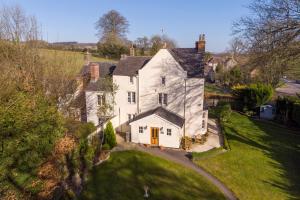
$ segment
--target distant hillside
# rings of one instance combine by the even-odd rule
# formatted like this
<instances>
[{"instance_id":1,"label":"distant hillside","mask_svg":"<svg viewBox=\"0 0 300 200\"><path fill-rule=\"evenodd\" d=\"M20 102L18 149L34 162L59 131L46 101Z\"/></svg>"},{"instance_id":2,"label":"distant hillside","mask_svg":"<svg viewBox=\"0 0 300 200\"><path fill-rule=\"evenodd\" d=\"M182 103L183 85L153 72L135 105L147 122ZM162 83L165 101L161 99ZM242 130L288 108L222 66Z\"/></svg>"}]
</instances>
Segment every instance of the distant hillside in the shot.
<instances>
[{"instance_id":1,"label":"distant hillside","mask_svg":"<svg viewBox=\"0 0 300 200\"><path fill-rule=\"evenodd\" d=\"M81 52L77 52L58 50L40 49L40 56L46 60L51 64L51 62L57 64L61 63L62 66L66 66L66 62L68 67L69 65L69 69L66 69L71 73L79 73L80 70L84 64L84 54ZM116 62L116 61L98 57L92 56L90 60L96 62Z\"/></svg>"}]
</instances>

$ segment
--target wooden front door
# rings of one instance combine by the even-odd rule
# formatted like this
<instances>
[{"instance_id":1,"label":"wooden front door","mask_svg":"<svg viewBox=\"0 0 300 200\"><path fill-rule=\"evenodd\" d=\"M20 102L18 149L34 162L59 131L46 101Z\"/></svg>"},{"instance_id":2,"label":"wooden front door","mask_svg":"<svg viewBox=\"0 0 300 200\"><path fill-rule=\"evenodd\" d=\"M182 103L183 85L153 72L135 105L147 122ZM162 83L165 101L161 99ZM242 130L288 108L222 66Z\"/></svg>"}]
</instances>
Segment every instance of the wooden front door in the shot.
<instances>
[{"instance_id":1,"label":"wooden front door","mask_svg":"<svg viewBox=\"0 0 300 200\"><path fill-rule=\"evenodd\" d=\"M151 145L158 145L159 143L158 142L159 132L159 128L150 127L152 128L150 128L151 140Z\"/></svg>"}]
</instances>

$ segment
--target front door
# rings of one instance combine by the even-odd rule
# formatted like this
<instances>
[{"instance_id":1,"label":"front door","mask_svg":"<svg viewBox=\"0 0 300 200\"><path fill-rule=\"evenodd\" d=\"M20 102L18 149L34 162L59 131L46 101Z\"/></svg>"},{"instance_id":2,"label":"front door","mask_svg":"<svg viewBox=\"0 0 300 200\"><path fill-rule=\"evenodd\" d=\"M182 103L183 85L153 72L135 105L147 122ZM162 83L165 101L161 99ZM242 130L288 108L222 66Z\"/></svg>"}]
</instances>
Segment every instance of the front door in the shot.
<instances>
[{"instance_id":1,"label":"front door","mask_svg":"<svg viewBox=\"0 0 300 200\"><path fill-rule=\"evenodd\" d=\"M159 132L159 128L157 128L151 127L150 131L151 135L151 145L158 145L159 144L158 141Z\"/></svg>"}]
</instances>

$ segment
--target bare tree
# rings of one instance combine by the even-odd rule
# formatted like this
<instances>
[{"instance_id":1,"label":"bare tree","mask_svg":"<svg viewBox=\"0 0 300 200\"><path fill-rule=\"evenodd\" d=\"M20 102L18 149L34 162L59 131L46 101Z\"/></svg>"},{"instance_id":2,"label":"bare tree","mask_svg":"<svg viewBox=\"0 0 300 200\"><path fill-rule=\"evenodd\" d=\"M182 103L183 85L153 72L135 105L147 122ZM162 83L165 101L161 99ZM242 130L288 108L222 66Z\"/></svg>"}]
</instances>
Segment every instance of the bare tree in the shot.
<instances>
[{"instance_id":1,"label":"bare tree","mask_svg":"<svg viewBox=\"0 0 300 200\"><path fill-rule=\"evenodd\" d=\"M12 41L16 42L32 40L37 40L39 35L38 31L38 27L36 18L33 16L27 16L20 6L16 5L14 6L3 6L0 10L0 39Z\"/></svg>"},{"instance_id":2,"label":"bare tree","mask_svg":"<svg viewBox=\"0 0 300 200\"><path fill-rule=\"evenodd\" d=\"M104 40L108 37L112 37L113 36L119 38L125 38L126 34L128 31L129 24L126 18L119 13L119 12L115 10L112 10L110 11L99 18L95 25L95 27L97 31L97 35L99 36L100 40Z\"/></svg>"},{"instance_id":3,"label":"bare tree","mask_svg":"<svg viewBox=\"0 0 300 200\"><path fill-rule=\"evenodd\" d=\"M253 65L259 67L262 72L262 80L268 81L269 84L276 85L283 74L289 67L290 61L300 57L300 12L300 0L254 0L252 4L248 8L254 13L250 16L241 18L239 21L234 24L234 34L243 39L247 48L247 51L251 57L251 61Z\"/></svg>"},{"instance_id":4,"label":"bare tree","mask_svg":"<svg viewBox=\"0 0 300 200\"><path fill-rule=\"evenodd\" d=\"M148 38L145 35L144 37L140 37L135 40L135 42L134 42L137 48L140 52L140 53L142 56L145 55L145 51L147 51L148 50L150 46L150 42Z\"/></svg>"}]
</instances>

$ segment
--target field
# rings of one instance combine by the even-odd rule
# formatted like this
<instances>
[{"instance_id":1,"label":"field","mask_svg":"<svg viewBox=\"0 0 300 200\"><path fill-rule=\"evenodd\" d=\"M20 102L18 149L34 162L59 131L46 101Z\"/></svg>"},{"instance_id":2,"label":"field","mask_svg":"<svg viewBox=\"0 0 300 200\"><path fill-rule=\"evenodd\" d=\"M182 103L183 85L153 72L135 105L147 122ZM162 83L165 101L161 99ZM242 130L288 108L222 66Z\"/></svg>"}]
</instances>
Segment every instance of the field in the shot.
<instances>
[{"instance_id":1,"label":"field","mask_svg":"<svg viewBox=\"0 0 300 200\"><path fill-rule=\"evenodd\" d=\"M78 73L84 64L84 54L81 52L76 52L59 50L39 49L41 58L51 63L49 65L52 63L56 64L60 64L63 66L67 66L67 69L64 69L72 73ZM92 56L89 60L96 62L115 62L117 61L110 60L103 58Z\"/></svg>"},{"instance_id":2,"label":"field","mask_svg":"<svg viewBox=\"0 0 300 200\"><path fill-rule=\"evenodd\" d=\"M179 199L191 200L198 199L224 199L222 193L215 187L193 171L190 170L176 164L148 154L135 151L128 151L124 152L114 152L109 160L97 167L92 171L87 184L85 188L81 199L98 199L123 200L144 199L144 186L148 186L150 190L150 199L170 199L174 200Z\"/></svg>"},{"instance_id":3,"label":"field","mask_svg":"<svg viewBox=\"0 0 300 200\"><path fill-rule=\"evenodd\" d=\"M204 155L195 160L196 163L218 178L230 188L237 196L241 200L247 199L251 200L270 199L274 200L279 199L300 199L300 173L299 169L300 163L300 135L272 123L251 120L247 117L234 112L228 121L224 125L225 132L230 145L231 151L213 156Z\"/></svg>"}]
</instances>

